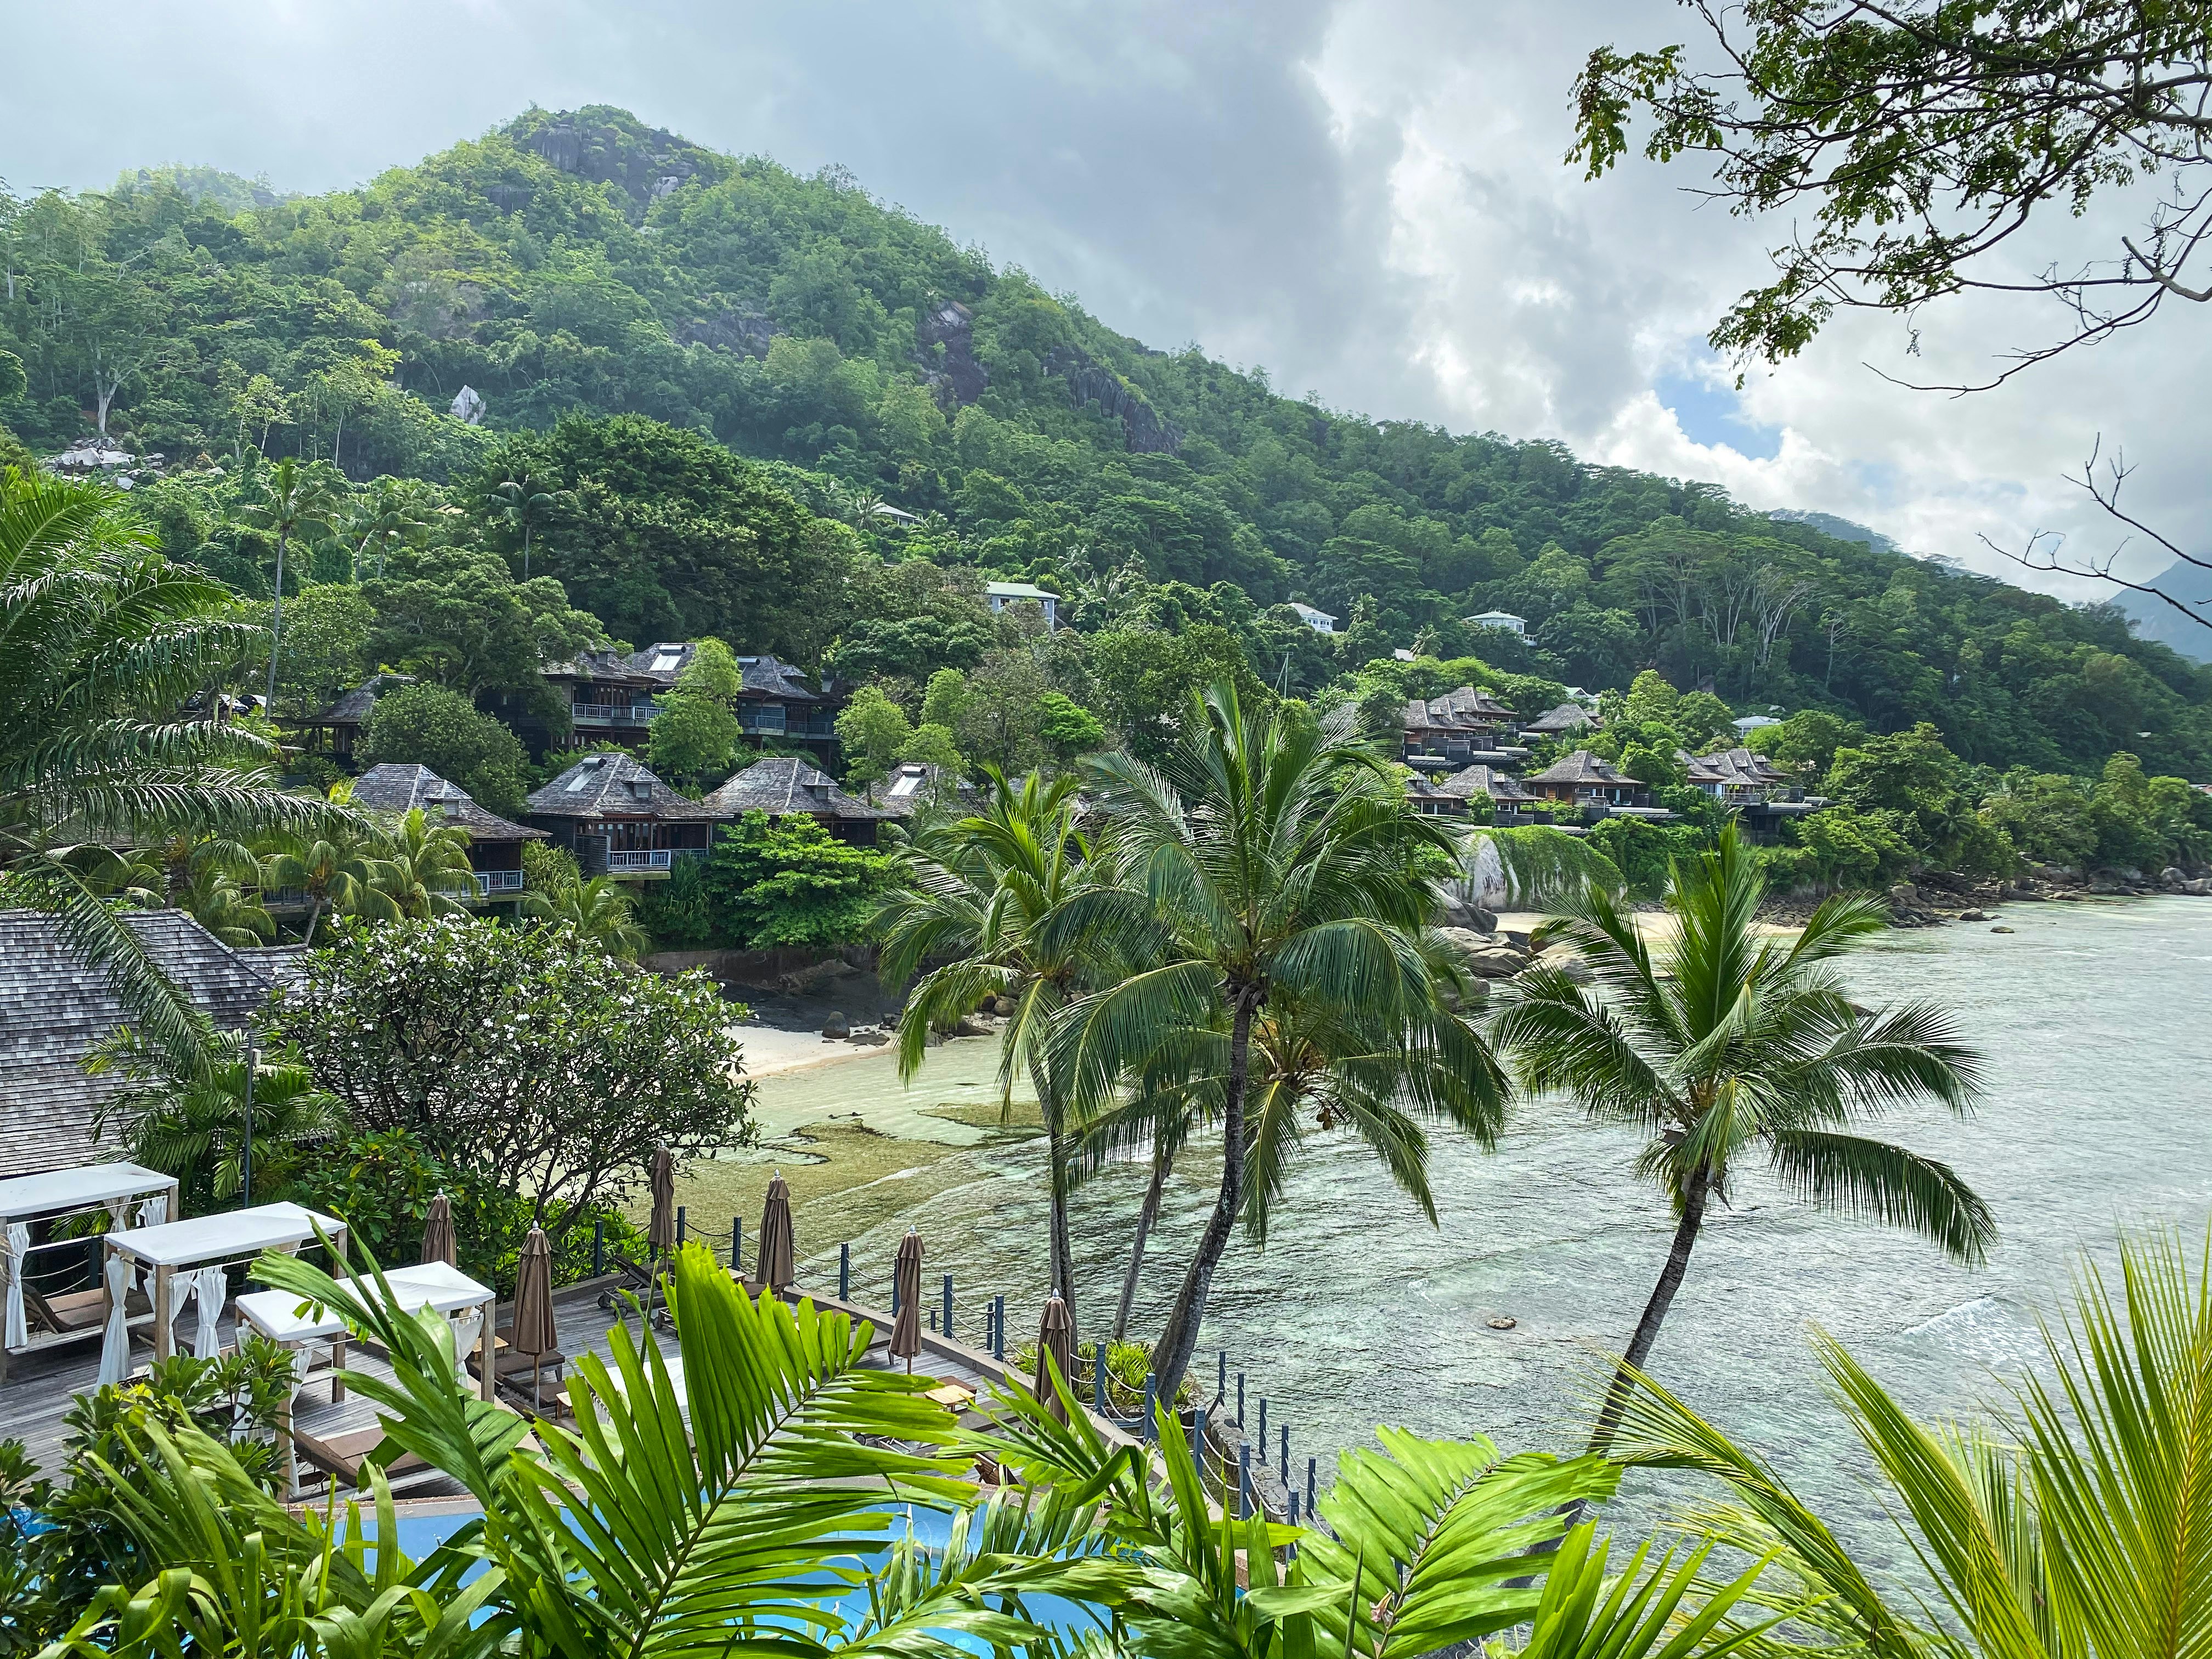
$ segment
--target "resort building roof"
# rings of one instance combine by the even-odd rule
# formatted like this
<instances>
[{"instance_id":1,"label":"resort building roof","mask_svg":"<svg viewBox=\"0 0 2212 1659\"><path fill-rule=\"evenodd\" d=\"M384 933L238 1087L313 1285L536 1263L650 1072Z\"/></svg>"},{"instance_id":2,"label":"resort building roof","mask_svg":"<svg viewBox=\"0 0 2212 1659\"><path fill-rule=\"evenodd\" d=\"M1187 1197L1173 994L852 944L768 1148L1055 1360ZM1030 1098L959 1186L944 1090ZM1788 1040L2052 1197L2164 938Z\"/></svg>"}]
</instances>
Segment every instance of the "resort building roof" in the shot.
<instances>
[{"instance_id":1,"label":"resort building roof","mask_svg":"<svg viewBox=\"0 0 2212 1659\"><path fill-rule=\"evenodd\" d=\"M419 763L386 763L372 767L354 782L352 795L356 805L371 811L400 812L420 807L431 820L454 823L467 830L473 842L502 842L544 839L547 832L512 823L479 806L465 791Z\"/></svg>"},{"instance_id":2,"label":"resort building roof","mask_svg":"<svg viewBox=\"0 0 2212 1659\"><path fill-rule=\"evenodd\" d=\"M711 819L718 815L706 805L686 798L662 781L635 757L617 750L585 757L551 781L527 797L526 805L532 817L590 819L617 817L675 819Z\"/></svg>"}]
</instances>

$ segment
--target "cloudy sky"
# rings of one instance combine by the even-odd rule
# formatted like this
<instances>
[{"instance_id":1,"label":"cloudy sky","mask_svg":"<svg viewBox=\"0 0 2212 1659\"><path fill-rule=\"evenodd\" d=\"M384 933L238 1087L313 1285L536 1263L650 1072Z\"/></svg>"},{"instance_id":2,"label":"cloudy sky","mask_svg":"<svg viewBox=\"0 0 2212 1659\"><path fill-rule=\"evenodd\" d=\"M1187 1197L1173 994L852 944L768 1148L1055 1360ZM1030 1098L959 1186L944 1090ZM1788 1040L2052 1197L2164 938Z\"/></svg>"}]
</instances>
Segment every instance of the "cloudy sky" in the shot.
<instances>
[{"instance_id":1,"label":"cloudy sky","mask_svg":"<svg viewBox=\"0 0 2212 1659\"><path fill-rule=\"evenodd\" d=\"M9 6L12 55L39 68L0 102L0 175L13 189L100 187L127 165L204 161L304 191L343 186L491 127L526 106L613 102L717 149L767 154L801 170L841 162L874 191L1079 298L1110 325L1162 347L1190 343L1341 409L1565 441L1589 458L1722 483L1752 506L1822 508L1880 528L1910 547L2018 577L1977 538L2016 545L2038 528L2072 532L2076 552L2106 551L2114 540L2063 479L2100 437L2136 465L2135 506L2194 547L2212 489L2212 404L2202 395L2212 333L2195 307L2176 307L2151 329L1964 401L1899 389L1874 369L1925 382L1983 376L2008 347L2040 341L2054 319L1974 299L1925 314L1915 359L1900 323L1847 318L1802 359L1735 390L1702 337L1789 227L1739 222L1684 193L1691 176L1636 165L1594 186L1564 165L1571 77L1593 45L1653 46L1683 38L1683 14L1659 0L1253 0L1253 3L835 0L772 9L714 0L387 0L340 7L301 0L109 1L94 30L68 8ZM2069 223L2031 258L2096 233Z\"/></svg>"}]
</instances>

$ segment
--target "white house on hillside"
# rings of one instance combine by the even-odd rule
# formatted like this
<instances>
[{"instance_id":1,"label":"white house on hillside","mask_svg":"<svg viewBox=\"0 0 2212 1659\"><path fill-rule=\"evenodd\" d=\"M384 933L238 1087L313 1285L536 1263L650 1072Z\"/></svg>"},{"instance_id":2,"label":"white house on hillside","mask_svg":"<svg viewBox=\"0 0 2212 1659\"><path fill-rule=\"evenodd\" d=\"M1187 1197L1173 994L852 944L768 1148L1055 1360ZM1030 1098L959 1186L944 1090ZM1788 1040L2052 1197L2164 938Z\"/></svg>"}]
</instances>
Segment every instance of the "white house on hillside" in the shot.
<instances>
[{"instance_id":1,"label":"white house on hillside","mask_svg":"<svg viewBox=\"0 0 2212 1659\"><path fill-rule=\"evenodd\" d=\"M1033 601L1042 609L1048 630L1057 629L1056 609L1058 596L1047 590L1030 584L994 581L986 584L986 595L990 608L994 613L1001 611L1009 604Z\"/></svg>"},{"instance_id":2,"label":"white house on hillside","mask_svg":"<svg viewBox=\"0 0 2212 1659\"><path fill-rule=\"evenodd\" d=\"M1300 602L1291 602L1289 606L1304 623L1315 632L1325 635L1332 635L1335 632L1336 617Z\"/></svg>"},{"instance_id":3,"label":"white house on hillside","mask_svg":"<svg viewBox=\"0 0 2212 1659\"><path fill-rule=\"evenodd\" d=\"M1519 638L1526 638L1527 624L1524 617L1499 611L1490 611L1464 618L1463 622L1469 626L1504 629Z\"/></svg>"}]
</instances>

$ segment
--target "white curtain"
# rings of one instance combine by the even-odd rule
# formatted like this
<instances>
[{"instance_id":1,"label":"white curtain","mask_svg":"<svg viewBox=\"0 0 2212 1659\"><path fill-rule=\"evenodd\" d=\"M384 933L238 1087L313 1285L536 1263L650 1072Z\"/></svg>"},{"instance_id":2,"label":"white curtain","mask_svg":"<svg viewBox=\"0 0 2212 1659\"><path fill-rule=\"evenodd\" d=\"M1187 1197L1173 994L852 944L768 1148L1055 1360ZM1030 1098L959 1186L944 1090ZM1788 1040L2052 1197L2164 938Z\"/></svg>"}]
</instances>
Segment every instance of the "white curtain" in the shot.
<instances>
[{"instance_id":1,"label":"white curtain","mask_svg":"<svg viewBox=\"0 0 2212 1659\"><path fill-rule=\"evenodd\" d=\"M465 1383L468 1380L467 1364L470 1355L473 1352L483 1330L484 1311L481 1305L458 1312L450 1321L454 1337L457 1373Z\"/></svg>"},{"instance_id":2,"label":"white curtain","mask_svg":"<svg viewBox=\"0 0 2212 1659\"><path fill-rule=\"evenodd\" d=\"M167 1219L168 1197L166 1192L144 1198L139 1202L135 1224L141 1228L164 1224Z\"/></svg>"},{"instance_id":3,"label":"white curtain","mask_svg":"<svg viewBox=\"0 0 2212 1659\"><path fill-rule=\"evenodd\" d=\"M192 1352L197 1358L207 1359L217 1358L220 1350L219 1319L228 1297L227 1276L222 1265L204 1267L182 1279L195 1298L196 1322Z\"/></svg>"},{"instance_id":4,"label":"white curtain","mask_svg":"<svg viewBox=\"0 0 2212 1659\"><path fill-rule=\"evenodd\" d=\"M128 1259L118 1253L109 1252L105 1261L105 1283L110 1305L104 1334L97 1382L102 1385L121 1382L130 1369L127 1298L132 1282Z\"/></svg>"},{"instance_id":5,"label":"white curtain","mask_svg":"<svg viewBox=\"0 0 2212 1659\"><path fill-rule=\"evenodd\" d=\"M10 1223L5 1229L4 1249L0 1249L0 1273L5 1277L4 1339L5 1346L16 1350L28 1342L23 1280L30 1231L27 1223Z\"/></svg>"}]
</instances>

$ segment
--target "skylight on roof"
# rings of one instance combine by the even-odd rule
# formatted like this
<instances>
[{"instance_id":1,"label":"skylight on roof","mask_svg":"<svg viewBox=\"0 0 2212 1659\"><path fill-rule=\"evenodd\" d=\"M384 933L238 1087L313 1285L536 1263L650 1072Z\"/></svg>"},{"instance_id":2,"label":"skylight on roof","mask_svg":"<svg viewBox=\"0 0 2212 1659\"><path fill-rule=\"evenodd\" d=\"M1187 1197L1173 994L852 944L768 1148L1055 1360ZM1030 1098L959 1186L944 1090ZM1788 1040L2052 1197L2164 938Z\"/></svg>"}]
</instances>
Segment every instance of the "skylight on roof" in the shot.
<instances>
[{"instance_id":1,"label":"skylight on roof","mask_svg":"<svg viewBox=\"0 0 2212 1659\"><path fill-rule=\"evenodd\" d=\"M653 665L653 672L673 672L681 664L683 653L680 649L661 651L656 653Z\"/></svg>"}]
</instances>

